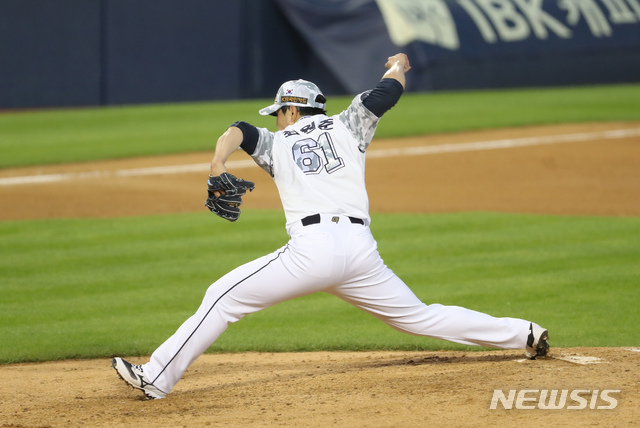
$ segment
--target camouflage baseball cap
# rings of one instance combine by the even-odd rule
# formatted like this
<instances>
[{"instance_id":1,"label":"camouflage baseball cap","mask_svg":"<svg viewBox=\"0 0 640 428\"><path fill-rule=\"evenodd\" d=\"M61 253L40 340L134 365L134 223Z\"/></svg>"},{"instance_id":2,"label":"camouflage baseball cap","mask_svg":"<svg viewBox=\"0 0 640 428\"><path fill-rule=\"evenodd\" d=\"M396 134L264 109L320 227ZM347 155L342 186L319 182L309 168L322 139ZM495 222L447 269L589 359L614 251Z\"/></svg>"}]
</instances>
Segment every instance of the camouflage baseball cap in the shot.
<instances>
[{"instance_id":1,"label":"camouflage baseball cap","mask_svg":"<svg viewBox=\"0 0 640 428\"><path fill-rule=\"evenodd\" d=\"M275 115L279 109L284 106L293 105L303 107L307 107L318 108L324 110L326 109L326 99L316 84L309 81L299 79L286 82L280 87L275 98L274 104L264 108L258 112L262 115Z\"/></svg>"}]
</instances>

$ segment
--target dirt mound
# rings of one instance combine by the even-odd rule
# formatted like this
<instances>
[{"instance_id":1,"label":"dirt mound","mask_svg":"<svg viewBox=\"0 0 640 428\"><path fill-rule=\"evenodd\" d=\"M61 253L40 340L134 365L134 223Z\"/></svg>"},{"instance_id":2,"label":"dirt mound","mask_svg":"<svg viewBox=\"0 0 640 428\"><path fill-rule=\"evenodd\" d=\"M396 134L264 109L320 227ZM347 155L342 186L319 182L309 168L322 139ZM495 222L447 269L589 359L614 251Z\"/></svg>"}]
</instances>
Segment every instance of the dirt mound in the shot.
<instances>
[{"instance_id":1,"label":"dirt mound","mask_svg":"<svg viewBox=\"0 0 640 428\"><path fill-rule=\"evenodd\" d=\"M0 366L3 426L63 426L67 427L160 426L211 426L408 427L439 426L527 426L533 423L543 426L630 426L638 423L640 348L573 348L554 349L552 357L530 361L517 351L472 352L382 352L350 353L330 352L267 354L262 353L205 355L196 361L170 395L165 400L141 401L143 395L120 381L106 359ZM511 410L508 402L496 401L495 409L491 409L494 390L500 390L508 400L511 389L516 391ZM581 389L578 400L572 399L570 393ZM517 402L517 394L524 390L524 401ZM555 405L561 409L543 410L544 405ZM562 389L568 392L563 402Z\"/></svg>"}]
</instances>

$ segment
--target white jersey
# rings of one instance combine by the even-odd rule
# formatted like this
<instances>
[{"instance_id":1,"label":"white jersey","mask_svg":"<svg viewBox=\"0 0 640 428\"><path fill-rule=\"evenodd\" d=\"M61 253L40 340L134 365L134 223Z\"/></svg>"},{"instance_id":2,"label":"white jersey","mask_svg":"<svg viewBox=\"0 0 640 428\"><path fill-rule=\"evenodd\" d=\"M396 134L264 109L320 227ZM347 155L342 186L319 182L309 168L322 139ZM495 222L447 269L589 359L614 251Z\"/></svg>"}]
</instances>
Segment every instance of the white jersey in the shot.
<instances>
[{"instance_id":1,"label":"white jersey","mask_svg":"<svg viewBox=\"0 0 640 428\"><path fill-rule=\"evenodd\" d=\"M259 136L255 151L251 156L259 165L273 177L279 191L286 217L287 227L307 216L319 213L342 214L363 219L368 226L370 222L368 197L365 184L365 153L374 135L379 118L364 106L359 95L355 97L349 107L339 114L330 117L323 115L306 116L284 130L273 133L264 128L258 128Z\"/></svg>"}]
</instances>

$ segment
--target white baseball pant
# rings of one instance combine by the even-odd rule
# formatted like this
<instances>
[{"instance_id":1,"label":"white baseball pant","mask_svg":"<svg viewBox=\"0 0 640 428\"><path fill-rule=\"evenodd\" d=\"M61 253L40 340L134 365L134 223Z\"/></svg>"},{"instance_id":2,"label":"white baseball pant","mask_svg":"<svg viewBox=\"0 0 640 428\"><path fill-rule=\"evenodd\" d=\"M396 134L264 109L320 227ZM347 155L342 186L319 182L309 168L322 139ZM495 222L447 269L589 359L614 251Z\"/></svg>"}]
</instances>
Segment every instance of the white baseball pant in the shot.
<instances>
[{"instance_id":1,"label":"white baseball pant","mask_svg":"<svg viewBox=\"0 0 640 428\"><path fill-rule=\"evenodd\" d=\"M320 223L304 226L298 221L289 228L290 241L285 246L270 254L238 267L211 285L196 313L184 322L175 333L153 353L149 362L143 366L144 372L157 388L169 393L192 362L208 349L230 324L250 314L284 301L318 292L330 293L371 314L395 329L406 333L442 339L463 344L512 349L525 349L530 322L513 318L496 318L486 314L456 306L426 305L385 265L377 250L377 244L368 226L352 223L347 216L322 214Z\"/></svg>"}]
</instances>

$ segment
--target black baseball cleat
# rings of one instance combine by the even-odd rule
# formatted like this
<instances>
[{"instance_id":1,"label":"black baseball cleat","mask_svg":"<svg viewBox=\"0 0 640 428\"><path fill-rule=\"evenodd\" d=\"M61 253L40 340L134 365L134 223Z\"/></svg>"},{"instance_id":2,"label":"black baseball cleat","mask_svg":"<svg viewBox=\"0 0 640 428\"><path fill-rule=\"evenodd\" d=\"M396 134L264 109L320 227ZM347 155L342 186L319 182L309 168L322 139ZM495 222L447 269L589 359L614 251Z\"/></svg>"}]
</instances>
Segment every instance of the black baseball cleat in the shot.
<instances>
[{"instance_id":1,"label":"black baseball cleat","mask_svg":"<svg viewBox=\"0 0 640 428\"><path fill-rule=\"evenodd\" d=\"M121 358L117 357L112 359L112 366L116 371L121 379L134 388L140 389L148 399L160 399L165 398L167 394L153 385L145 375L141 366L139 365L132 364Z\"/></svg>"},{"instance_id":2,"label":"black baseball cleat","mask_svg":"<svg viewBox=\"0 0 640 428\"><path fill-rule=\"evenodd\" d=\"M547 330L537 325L538 324L530 323L529 335L527 340L526 353L531 360L535 360L537 356L538 357L546 356L550 348L548 343L549 335Z\"/></svg>"}]
</instances>

